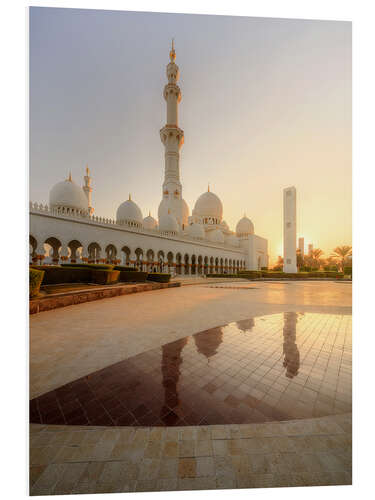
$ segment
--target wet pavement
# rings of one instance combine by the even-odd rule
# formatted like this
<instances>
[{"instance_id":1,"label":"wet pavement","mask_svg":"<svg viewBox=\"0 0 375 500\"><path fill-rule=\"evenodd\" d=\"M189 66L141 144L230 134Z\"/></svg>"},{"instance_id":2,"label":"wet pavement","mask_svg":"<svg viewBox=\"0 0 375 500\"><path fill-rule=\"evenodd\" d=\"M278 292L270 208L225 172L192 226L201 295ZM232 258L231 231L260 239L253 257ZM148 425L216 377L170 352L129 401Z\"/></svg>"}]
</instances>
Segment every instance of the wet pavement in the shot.
<instances>
[{"instance_id":1,"label":"wet pavement","mask_svg":"<svg viewBox=\"0 0 375 500\"><path fill-rule=\"evenodd\" d=\"M30 403L30 422L46 424L96 425L115 426L181 426L221 424L244 424L327 416L351 412L351 315L286 311L286 312L245 319L212 328L172 341L96 371L35 398Z\"/></svg>"}]
</instances>

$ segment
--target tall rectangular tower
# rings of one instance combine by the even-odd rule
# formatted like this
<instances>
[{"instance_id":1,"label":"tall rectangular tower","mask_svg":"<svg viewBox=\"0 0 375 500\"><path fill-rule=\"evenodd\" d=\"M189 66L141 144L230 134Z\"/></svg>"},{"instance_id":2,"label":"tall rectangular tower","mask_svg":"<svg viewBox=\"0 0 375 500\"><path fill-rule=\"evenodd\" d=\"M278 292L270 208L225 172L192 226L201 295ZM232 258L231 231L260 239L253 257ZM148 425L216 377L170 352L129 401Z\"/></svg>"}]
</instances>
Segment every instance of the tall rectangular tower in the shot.
<instances>
[{"instance_id":1,"label":"tall rectangular tower","mask_svg":"<svg viewBox=\"0 0 375 500\"><path fill-rule=\"evenodd\" d=\"M283 267L284 272L295 273L297 272L296 254L296 237L297 239L296 230L296 187L288 187L283 190L283 223L284 221L283 234L284 260Z\"/></svg>"},{"instance_id":2,"label":"tall rectangular tower","mask_svg":"<svg viewBox=\"0 0 375 500\"><path fill-rule=\"evenodd\" d=\"M300 237L298 240L298 248L300 251L301 256L303 259L304 255L304 237Z\"/></svg>"}]
</instances>

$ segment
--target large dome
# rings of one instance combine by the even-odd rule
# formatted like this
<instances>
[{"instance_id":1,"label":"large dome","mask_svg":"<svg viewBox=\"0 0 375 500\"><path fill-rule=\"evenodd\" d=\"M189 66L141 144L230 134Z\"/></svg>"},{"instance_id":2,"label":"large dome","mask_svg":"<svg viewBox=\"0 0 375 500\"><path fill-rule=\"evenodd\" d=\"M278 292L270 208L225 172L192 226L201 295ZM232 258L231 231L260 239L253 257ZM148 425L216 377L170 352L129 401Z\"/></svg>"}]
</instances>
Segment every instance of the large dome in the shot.
<instances>
[{"instance_id":1,"label":"large dome","mask_svg":"<svg viewBox=\"0 0 375 500\"><path fill-rule=\"evenodd\" d=\"M208 235L208 239L212 242L220 243L224 243L224 237L223 233L219 229L215 229L215 230L209 232Z\"/></svg>"},{"instance_id":2,"label":"large dome","mask_svg":"<svg viewBox=\"0 0 375 500\"><path fill-rule=\"evenodd\" d=\"M187 231L189 236L193 237L191 238L204 239L205 237L205 231L202 225L200 224L194 223L190 225L189 224Z\"/></svg>"},{"instance_id":3,"label":"large dome","mask_svg":"<svg viewBox=\"0 0 375 500\"><path fill-rule=\"evenodd\" d=\"M168 198L164 198L159 205L158 212L158 216L159 220L163 216L169 213L175 217L178 224L188 226L189 209L187 203L182 199L174 198L170 199Z\"/></svg>"},{"instance_id":4,"label":"large dome","mask_svg":"<svg viewBox=\"0 0 375 500\"><path fill-rule=\"evenodd\" d=\"M152 217L150 213L149 214L149 215L143 219L143 227L146 229L155 229L157 226L157 221Z\"/></svg>"},{"instance_id":5,"label":"large dome","mask_svg":"<svg viewBox=\"0 0 375 500\"><path fill-rule=\"evenodd\" d=\"M79 210L88 211L88 200L82 188L72 181L71 176L69 176L69 179L60 182L54 185L50 191L49 196L49 203L51 208L61 208L61 207L74 209Z\"/></svg>"},{"instance_id":6,"label":"large dome","mask_svg":"<svg viewBox=\"0 0 375 500\"><path fill-rule=\"evenodd\" d=\"M254 226L251 220L244 215L244 216L237 224L236 228L236 232L237 236L245 236L254 234Z\"/></svg>"},{"instance_id":7,"label":"large dome","mask_svg":"<svg viewBox=\"0 0 375 500\"><path fill-rule=\"evenodd\" d=\"M167 215L162 215L159 219L159 229L161 232L176 233L178 232L178 224L175 217L169 213L165 214Z\"/></svg>"},{"instance_id":8,"label":"large dome","mask_svg":"<svg viewBox=\"0 0 375 500\"><path fill-rule=\"evenodd\" d=\"M129 195L129 199L124 202L118 207L116 217L117 222L121 223L122 222L131 222L139 224L143 224L143 218L141 210L135 202L131 200L131 198Z\"/></svg>"},{"instance_id":9,"label":"large dome","mask_svg":"<svg viewBox=\"0 0 375 500\"><path fill-rule=\"evenodd\" d=\"M194 207L193 215L201 217L211 217L216 219L221 220L223 213L223 208L222 203L218 196L210 191L207 191L200 196L197 200Z\"/></svg>"}]
</instances>

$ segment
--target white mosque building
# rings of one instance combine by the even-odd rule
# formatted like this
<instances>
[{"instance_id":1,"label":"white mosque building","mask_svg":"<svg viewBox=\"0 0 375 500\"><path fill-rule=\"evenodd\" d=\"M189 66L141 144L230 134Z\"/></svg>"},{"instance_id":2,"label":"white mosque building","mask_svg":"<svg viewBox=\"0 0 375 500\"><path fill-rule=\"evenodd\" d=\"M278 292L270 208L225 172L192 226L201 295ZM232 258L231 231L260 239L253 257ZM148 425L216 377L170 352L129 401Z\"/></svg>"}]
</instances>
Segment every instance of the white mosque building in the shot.
<instances>
[{"instance_id":1,"label":"white mosque building","mask_svg":"<svg viewBox=\"0 0 375 500\"><path fill-rule=\"evenodd\" d=\"M150 215L144 217L140 208L130 197L119 205L115 218L109 219L94 215L91 196L92 192L90 172L87 167L83 188L75 183L71 177L56 184L49 192L49 205L30 202L30 259L44 264L57 264L63 262L111 262L137 266L141 269L149 271L153 269L173 271L177 274L199 275L211 273L234 273L242 269L255 270L268 265L268 244L266 239L254 234L254 226L251 220L245 216L240 219L233 232L223 219L223 206L220 198L209 189L198 198L191 214L188 206L182 196L182 185L180 181L180 150L184 141L184 132L178 127L178 105L181 100L181 92L177 82L179 78L179 69L175 62L176 56L173 42L167 72L168 83L164 87L164 95L167 105L167 123L160 131L160 137L165 149L165 164L162 197L158 210L158 221Z\"/></svg>"}]
</instances>

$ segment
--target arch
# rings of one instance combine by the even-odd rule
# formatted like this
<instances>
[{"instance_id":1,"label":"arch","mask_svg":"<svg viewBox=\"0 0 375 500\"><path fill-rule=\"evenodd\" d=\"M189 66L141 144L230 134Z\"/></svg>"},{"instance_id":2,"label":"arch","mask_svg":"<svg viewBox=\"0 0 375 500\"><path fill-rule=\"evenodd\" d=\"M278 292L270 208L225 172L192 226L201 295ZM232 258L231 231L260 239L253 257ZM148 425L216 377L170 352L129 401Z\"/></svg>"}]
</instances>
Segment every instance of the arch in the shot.
<instances>
[{"instance_id":1,"label":"arch","mask_svg":"<svg viewBox=\"0 0 375 500\"><path fill-rule=\"evenodd\" d=\"M167 254L167 258L168 272L171 272L171 268L173 267L173 262L174 256L172 252L170 250Z\"/></svg>"},{"instance_id":2,"label":"arch","mask_svg":"<svg viewBox=\"0 0 375 500\"><path fill-rule=\"evenodd\" d=\"M197 264L196 260L196 256L194 253L191 257L191 274L195 275L196 273L196 267L197 269L196 262Z\"/></svg>"},{"instance_id":3,"label":"arch","mask_svg":"<svg viewBox=\"0 0 375 500\"><path fill-rule=\"evenodd\" d=\"M101 257L101 246L96 242L91 242L88 246L88 262L94 263L98 263L100 261Z\"/></svg>"},{"instance_id":4,"label":"arch","mask_svg":"<svg viewBox=\"0 0 375 500\"><path fill-rule=\"evenodd\" d=\"M105 249L106 259L108 262L109 263L115 263L117 254L117 250L114 244L108 244Z\"/></svg>"},{"instance_id":5,"label":"arch","mask_svg":"<svg viewBox=\"0 0 375 500\"><path fill-rule=\"evenodd\" d=\"M201 255L199 256L198 257L198 275L201 275L203 272L203 259Z\"/></svg>"},{"instance_id":6,"label":"arch","mask_svg":"<svg viewBox=\"0 0 375 500\"><path fill-rule=\"evenodd\" d=\"M189 274L190 265L189 264L189 256L190 255L186 254L184 256L184 262L185 270L184 274L187 275Z\"/></svg>"},{"instance_id":7,"label":"arch","mask_svg":"<svg viewBox=\"0 0 375 500\"><path fill-rule=\"evenodd\" d=\"M204 259L204 274L208 274L209 272L209 260L208 256L205 256Z\"/></svg>"},{"instance_id":8,"label":"arch","mask_svg":"<svg viewBox=\"0 0 375 500\"><path fill-rule=\"evenodd\" d=\"M180 275L181 273L182 275L182 257L181 253L177 253L176 256L176 273Z\"/></svg>"},{"instance_id":9,"label":"arch","mask_svg":"<svg viewBox=\"0 0 375 500\"><path fill-rule=\"evenodd\" d=\"M137 247L134 253L135 253L135 266L141 271L143 271L143 259L144 253L142 248Z\"/></svg>"},{"instance_id":10,"label":"arch","mask_svg":"<svg viewBox=\"0 0 375 500\"><path fill-rule=\"evenodd\" d=\"M223 258L220 258L220 273L223 273L224 269L223 270L223 265L224 261Z\"/></svg>"},{"instance_id":11,"label":"arch","mask_svg":"<svg viewBox=\"0 0 375 500\"><path fill-rule=\"evenodd\" d=\"M146 251L147 266L147 270L150 272L152 272L154 264L155 255L154 250L150 249Z\"/></svg>"},{"instance_id":12,"label":"arch","mask_svg":"<svg viewBox=\"0 0 375 500\"><path fill-rule=\"evenodd\" d=\"M76 263L78 257L79 258L80 257L77 252L79 249L83 247L83 245L76 239L72 240L68 243L68 248L69 248L71 252L70 256L70 260L72 263Z\"/></svg>"},{"instance_id":13,"label":"arch","mask_svg":"<svg viewBox=\"0 0 375 500\"><path fill-rule=\"evenodd\" d=\"M164 251L160 250L159 250L157 255L157 259L158 263L159 271L162 272L164 271L164 262L165 256Z\"/></svg>"},{"instance_id":14,"label":"arch","mask_svg":"<svg viewBox=\"0 0 375 500\"><path fill-rule=\"evenodd\" d=\"M122 257L122 261L124 265L129 266L130 264L130 259L131 251L129 247L125 245L121 249Z\"/></svg>"},{"instance_id":15,"label":"arch","mask_svg":"<svg viewBox=\"0 0 375 500\"><path fill-rule=\"evenodd\" d=\"M55 237L50 237L46 239L44 243L49 246L52 251L50 254L52 258L52 262L55 264L58 264L60 259L59 250L62 246L62 244L60 240Z\"/></svg>"},{"instance_id":16,"label":"arch","mask_svg":"<svg viewBox=\"0 0 375 500\"><path fill-rule=\"evenodd\" d=\"M261 268L261 256L258 256L257 265L258 263L258 270L262 269Z\"/></svg>"},{"instance_id":17,"label":"arch","mask_svg":"<svg viewBox=\"0 0 375 500\"><path fill-rule=\"evenodd\" d=\"M36 262L37 258L36 258L37 240L31 235L29 235L30 257L30 261L32 262Z\"/></svg>"},{"instance_id":18,"label":"arch","mask_svg":"<svg viewBox=\"0 0 375 500\"><path fill-rule=\"evenodd\" d=\"M219 259L217 256L215 259L215 273L218 273L219 269Z\"/></svg>"}]
</instances>

